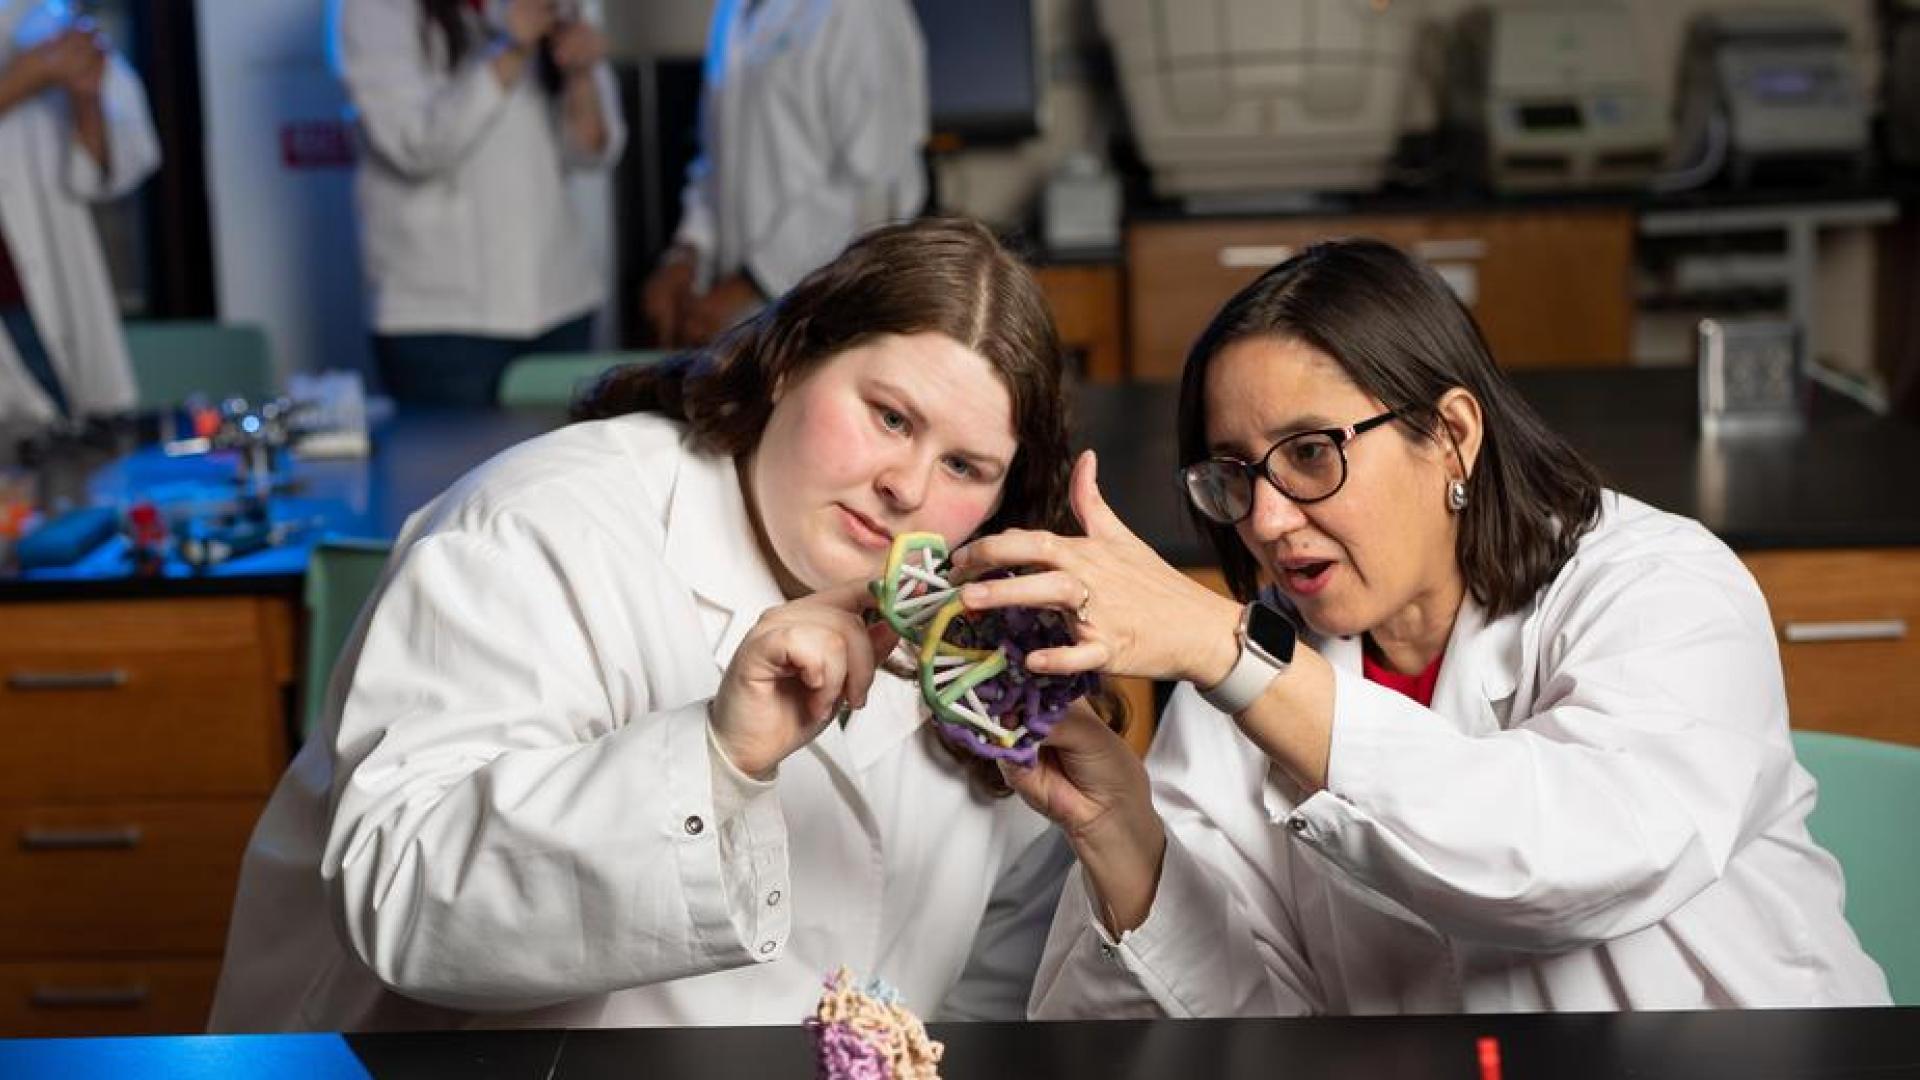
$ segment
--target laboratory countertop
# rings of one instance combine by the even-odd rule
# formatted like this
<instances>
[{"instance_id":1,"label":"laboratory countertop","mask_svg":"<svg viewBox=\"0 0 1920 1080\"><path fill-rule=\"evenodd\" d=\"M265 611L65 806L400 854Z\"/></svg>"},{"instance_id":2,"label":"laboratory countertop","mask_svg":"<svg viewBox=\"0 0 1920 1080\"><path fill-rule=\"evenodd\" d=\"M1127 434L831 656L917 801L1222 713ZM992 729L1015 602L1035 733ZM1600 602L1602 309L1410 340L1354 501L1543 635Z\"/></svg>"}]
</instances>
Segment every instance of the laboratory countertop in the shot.
<instances>
[{"instance_id":1,"label":"laboratory countertop","mask_svg":"<svg viewBox=\"0 0 1920 1080\"><path fill-rule=\"evenodd\" d=\"M1798 434L1709 439L1697 431L1692 369L1615 369L1517 372L1514 381L1544 417L1597 465L1608 485L1667 510L1699 519L1736 549L1920 546L1920 425L1870 413L1836 394L1817 393L1810 425ZM404 413L377 431L371 459L297 464L295 489L274 499L274 519L309 523L308 537L326 534L383 538L395 536L407 515L491 454L561 423L557 412ZM1080 387L1075 402L1079 441L1100 451L1102 488L1119 515L1171 562L1188 567L1213 565L1210 553L1188 518L1175 480L1177 387L1166 383ZM300 542L243 557L203 575L172 565L164 577L130 578L124 544L113 540L73 568L0 578L0 601L297 591L307 550ZM88 482L96 498L124 502L141 495L163 500L181 485L208 482L207 469L231 468L215 462L172 462L149 450L118 458L93 471Z\"/></svg>"},{"instance_id":2,"label":"laboratory countertop","mask_svg":"<svg viewBox=\"0 0 1920 1080\"><path fill-rule=\"evenodd\" d=\"M1496 1080L1500 1077L1787 1080L1920 1077L1920 1009L1878 1009L1224 1020L1141 1020L1057 1023L933 1024L929 1032L946 1045L939 1072L949 1080L1197 1077L1402 1080ZM707 1028L334 1035L210 1036L0 1041L0 1075L37 1080L140 1076L359 1078L585 1080L589 1078L808 1078L814 1075L808 1035L798 1026L754 1028ZM1483 1066L1484 1039L1490 1039L1495 1061Z\"/></svg>"},{"instance_id":3,"label":"laboratory countertop","mask_svg":"<svg viewBox=\"0 0 1920 1080\"><path fill-rule=\"evenodd\" d=\"M1631 189L1500 193L1469 186L1443 186L1427 189L1392 189L1355 193L1328 193L1183 200L1146 197L1128 206L1128 221L1141 223L1192 220L1370 216L1619 208L1641 213L1680 212L1762 208L1785 208L1864 203L1908 204L1920 200L1920 175L1889 174L1865 180L1844 179L1824 184L1783 187L1732 188L1723 186L1668 193Z\"/></svg>"}]
</instances>

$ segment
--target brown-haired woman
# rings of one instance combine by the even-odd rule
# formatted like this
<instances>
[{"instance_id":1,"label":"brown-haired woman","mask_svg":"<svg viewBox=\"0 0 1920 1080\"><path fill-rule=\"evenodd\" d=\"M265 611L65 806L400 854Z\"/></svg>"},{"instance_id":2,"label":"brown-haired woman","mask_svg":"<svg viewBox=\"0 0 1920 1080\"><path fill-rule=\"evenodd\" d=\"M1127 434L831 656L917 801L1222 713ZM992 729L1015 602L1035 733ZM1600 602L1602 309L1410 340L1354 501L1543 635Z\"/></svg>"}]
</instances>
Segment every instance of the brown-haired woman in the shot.
<instances>
[{"instance_id":1,"label":"brown-haired woman","mask_svg":"<svg viewBox=\"0 0 1920 1080\"><path fill-rule=\"evenodd\" d=\"M363 152L356 171L356 199L374 352L385 388L401 404L491 406L505 366L520 355L584 350L591 346L593 316L608 288L567 193L567 176L574 171L608 169L620 158L626 135L615 81L590 6L554 0L329 0L336 61L356 114Z\"/></svg>"},{"instance_id":2,"label":"brown-haired woman","mask_svg":"<svg viewBox=\"0 0 1920 1080\"><path fill-rule=\"evenodd\" d=\"M1101 502L1090 459L1075 469L1072 498L1087 539L1020 531L979 541L958 556L962 567L1036 566L1047 572L964 589L974 606L1044 604L1079 613L1077 643L1028 664L1182 680L1145 769L1099 725L1063 723L1037 769L1011 775L1017 790L1064 826L1083 864L1064 896L1031 1004L1036 1015L1354 1013L1809 1006L1886 1003L1887 984L1843 920L1840 869L1805 831L1814 785L1792 756L1780 663L1764 599L1733 553L1697 524L1602 489L1593 471L1519 398L1493 363L1470 315L1433 272L1384 243L1355 241L1317 245L1269 272L1225 305L1190 353L1178 433L1188 503L1217 550L1238 602L1216 596L1160 562Z\"/></svg>"},{"instance_id":3,"label":"brown-haired woman","mask_svg":"<svg viewBox=\"0 0 1920 1080\"><path fill-rule=\"evenodd\" d=\"M608 378L581 410L593 418L510 450L470 475L408 524L380 592L337 667L323 724L278 790L248 854L213 1024L220 1029L796 1023L818 997L821 976L841 965L891 981L917 1009L948 1017L1019 1017L1069 857L1041 815L978 782L926 731L915 685L874 671L884 648L860 619L893 533L925 529L958 543L985 527L1042 526L1062 520L1067 458L1057 339L1035 279L979 225L933 221L875 231L702 356Z\"/></svg>"}]
</instances>

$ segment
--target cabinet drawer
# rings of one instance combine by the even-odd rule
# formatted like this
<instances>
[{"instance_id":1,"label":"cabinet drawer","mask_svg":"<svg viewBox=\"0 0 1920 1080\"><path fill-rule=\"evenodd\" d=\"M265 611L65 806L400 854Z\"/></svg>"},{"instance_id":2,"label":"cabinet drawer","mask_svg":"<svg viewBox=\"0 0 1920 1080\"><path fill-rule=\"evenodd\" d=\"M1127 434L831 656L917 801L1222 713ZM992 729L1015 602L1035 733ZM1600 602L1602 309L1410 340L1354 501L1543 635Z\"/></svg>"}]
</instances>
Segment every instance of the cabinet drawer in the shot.
<instances>
[{"instance_id":1,"label":"cabinet drawer","mask_svg":"<svg viewBox=\"0 0 1920 1080\"><path fill-rule=\"evenodd\" d=\"M1890 549L1749 552L1742 555L1766 595L1779 640L1794 726L1920 746L1920 637L1920 550Z\"/></svg>"},{"instance_id":2,"label":"cabinet drawer","mask_svg":"<svg viewBox=\"0 0 1920 1080\"><path fill-rule=\"evenodd\" d=\"M1632 324L1631 271L1634 230L1632 215L1624 210L1544 210L1503 213L1234 221L1145 222L1128 229L1129 316L1135 378L1178 379L1191 345L1223 303L1266 270L1314 242L1343 237L1371 237L1396 245L1432 265L1474 311L1496 360L1505 367L1618 364L1630 359Z\"/></svg>"},{"instance_id":3,"label":"cabinet drawer","mask_svg":"<svg viewBox=\"0 0 1920 1080\"><path fill-rule=\"evenodd\" d=\"M241 859L264 800L248 799L198 802L0 808L0 957L12 958L187 953L217 954L222 950Z\"/></svg>"},{"instance_id":4,"label":"cabinet drawer","mask_svg":"<svg viewBox=\"0 0 1920 1080\"><path fill-rule=\"evenodd\" d=\"M1412 218L1385 217L1324 220L1157 222L1134 225L1127 230L1128 317L1133 377L1145 380L1178 380L1193 342L1224 303L1268 269L1315 242L1338 237L1371 236L1408 248L1420 238L1420 229Z\"/></svg>"},{"instance_id":5,"label":"cabinet drawer","mask_svg":"<svg viewBox=\"0 0 1920 1080\"><path fill-rule=\"evenodd\" d=\"M114 1035L200 1033L204 1032L221 964L215 957L127 962L52 961L24 963L0 961L0 1037L60 1037Z\"/></svg>"},{"instance_id":6,"label":"cabinet drawer","mask_svg":"<svg viewBox=\"0 0 1920 1080\"><path fill-rule=\"evenodd\" d=\"M246 597L155 601L0 605L0 801L25 802L70 799L266 794L287 762L280 673L289 666L273 653L284 636L268 616L270 602Z\"/></svg>"}]
</instances>

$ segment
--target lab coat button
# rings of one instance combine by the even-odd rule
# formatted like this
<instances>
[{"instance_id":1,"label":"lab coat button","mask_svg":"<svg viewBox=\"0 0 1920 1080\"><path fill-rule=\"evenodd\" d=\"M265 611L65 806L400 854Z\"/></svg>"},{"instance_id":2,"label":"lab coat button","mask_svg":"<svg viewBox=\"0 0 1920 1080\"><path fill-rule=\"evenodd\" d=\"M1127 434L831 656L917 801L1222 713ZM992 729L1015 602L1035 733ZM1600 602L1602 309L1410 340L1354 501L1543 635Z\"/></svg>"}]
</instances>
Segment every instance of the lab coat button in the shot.
<instances>
[{"instance_id":1,"label":"lab coat button","mask_svg":"<svg viewBox=\"0 0 1920 1080\"><path fill-rule=\"evenodd\" d=\"M1117 946L1103 940L1098 943L1099 952L1104 960L1115 965L1120 964Z\"/></svg>"},{"instance_id":2,"label":"lab coat button","mask_svg":"<svg viewBox=\"0 0 1920 1080\"><path fill-rule=\"evenodd\" d=\"M1288 827L1294 832L1303 834L1307 830L1308 824L1307 820L1299 814L1295 814L1290 816L1287 820Z\"/></svg>"},{"instance_id":3,"label":"lab coat button","mask_svg":"<svg viewBox=\"0 0 1920 1080\"><path fill-rule=\"evenodd\" d=\"M780 902L782 898L782 892L776 888L770 892L767 897L766 902L768 906L777 906Z\"/></svg>"},{"instance_id":4,"label":"lab coat button","mask_svg":"<svg viewBox=\"0 0 1920 1080\"><path fill-rule=\"evenodd\" d=\"M762 955L770 955L777 947L774 941L769 940L761 943L759 950Z\"/></svg>"},{"instance_id":5,"label":"lab coat button","mask_svg":"<svg viewBox=\"0 0 1920 1080\"><path fill-rule=\"evenodd\" d=\"M685 820L683 824L686 833L690 835L698 835L702 833L704 829L704 821L697 815L690 815Z\"/></svg>"}]
</instances>

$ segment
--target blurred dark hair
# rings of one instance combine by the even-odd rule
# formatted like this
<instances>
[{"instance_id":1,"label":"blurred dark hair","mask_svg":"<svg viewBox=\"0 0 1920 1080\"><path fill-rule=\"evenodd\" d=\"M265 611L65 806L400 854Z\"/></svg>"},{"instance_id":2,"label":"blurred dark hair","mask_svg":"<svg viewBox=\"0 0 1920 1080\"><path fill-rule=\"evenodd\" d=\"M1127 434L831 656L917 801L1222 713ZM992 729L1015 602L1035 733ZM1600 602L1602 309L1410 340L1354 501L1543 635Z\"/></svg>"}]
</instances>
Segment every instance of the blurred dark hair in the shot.
<instances>
[{"instance_id":1,"label":"blurred dark hair","mask_svg":"<svg viewBox=\"0 0 1920 1080\"><path fill-rule=\"evenodd\" d=\"M1263 336L1303 343L1332 359L1359 388L1395 410L1417 438L1447 439L1435 407L1447 391L1460 387L1479 401L1484 419L1484 440L1467 484L1470 499L1460 516L1456 556L1470 594L1493 618L1520 610L1559 572L1598 517L1601 485L1597 472L1560 436L1552 431L1499 370L1472 315L1434 271L1392 246L1370 238L1317 243L1268 271L1226 303L1193 346L1184 370L1178 418L1179 457L1183 466L1209 456L1205 409L1206 378L1212 362L1228 345ZM1234 595L1249 600L1258 589L1259 566L1231 526L1219 526L1188 508L1214 547Z\"/></svg>"},{"instance_id":2,"label":"blurred dark hair","mask_svg":"<svg viewBox=\"0 0 1920 1080\"><path fill-rule=\"evenodd\" d=\"M458 69L476 44L467 19L468 0L420 0L422 15L421 33L424 41L436 32L444 38L447 48L448 70ZM543 42L536 58L536 65L541 86L550 94L558 91L562 82L561 73L552 60L550 51Z\"/></svg>"},{"instance_id":3,"label":"blurred dark hair","mask_svg":"<svg viewBox=\"0 0 1920 1080\"><path fill-rule=\"evenodd\" d=\"M983 535L1015 527L1075 531L1066 495L1071 462L1059 340L1046 299L1031 271L984 227L969 220L932 218L875 229L854 241L842 254L704 350L645 365L628 365L608 371L573 404L576 420L601 419L643 411L685 422L697 449L737 457L755 449L773 412L773 389L784 380L797 383L825 361L882 336L938 332L979 354L997 371L1010 394L1018 450L1008 472L998 510L978 531ZM998 795L1008 791L993 763L966 756L975 779ZM1114 709L1108 722L1123 720L1123 711Z\"/></svg>"}]
</instances>

